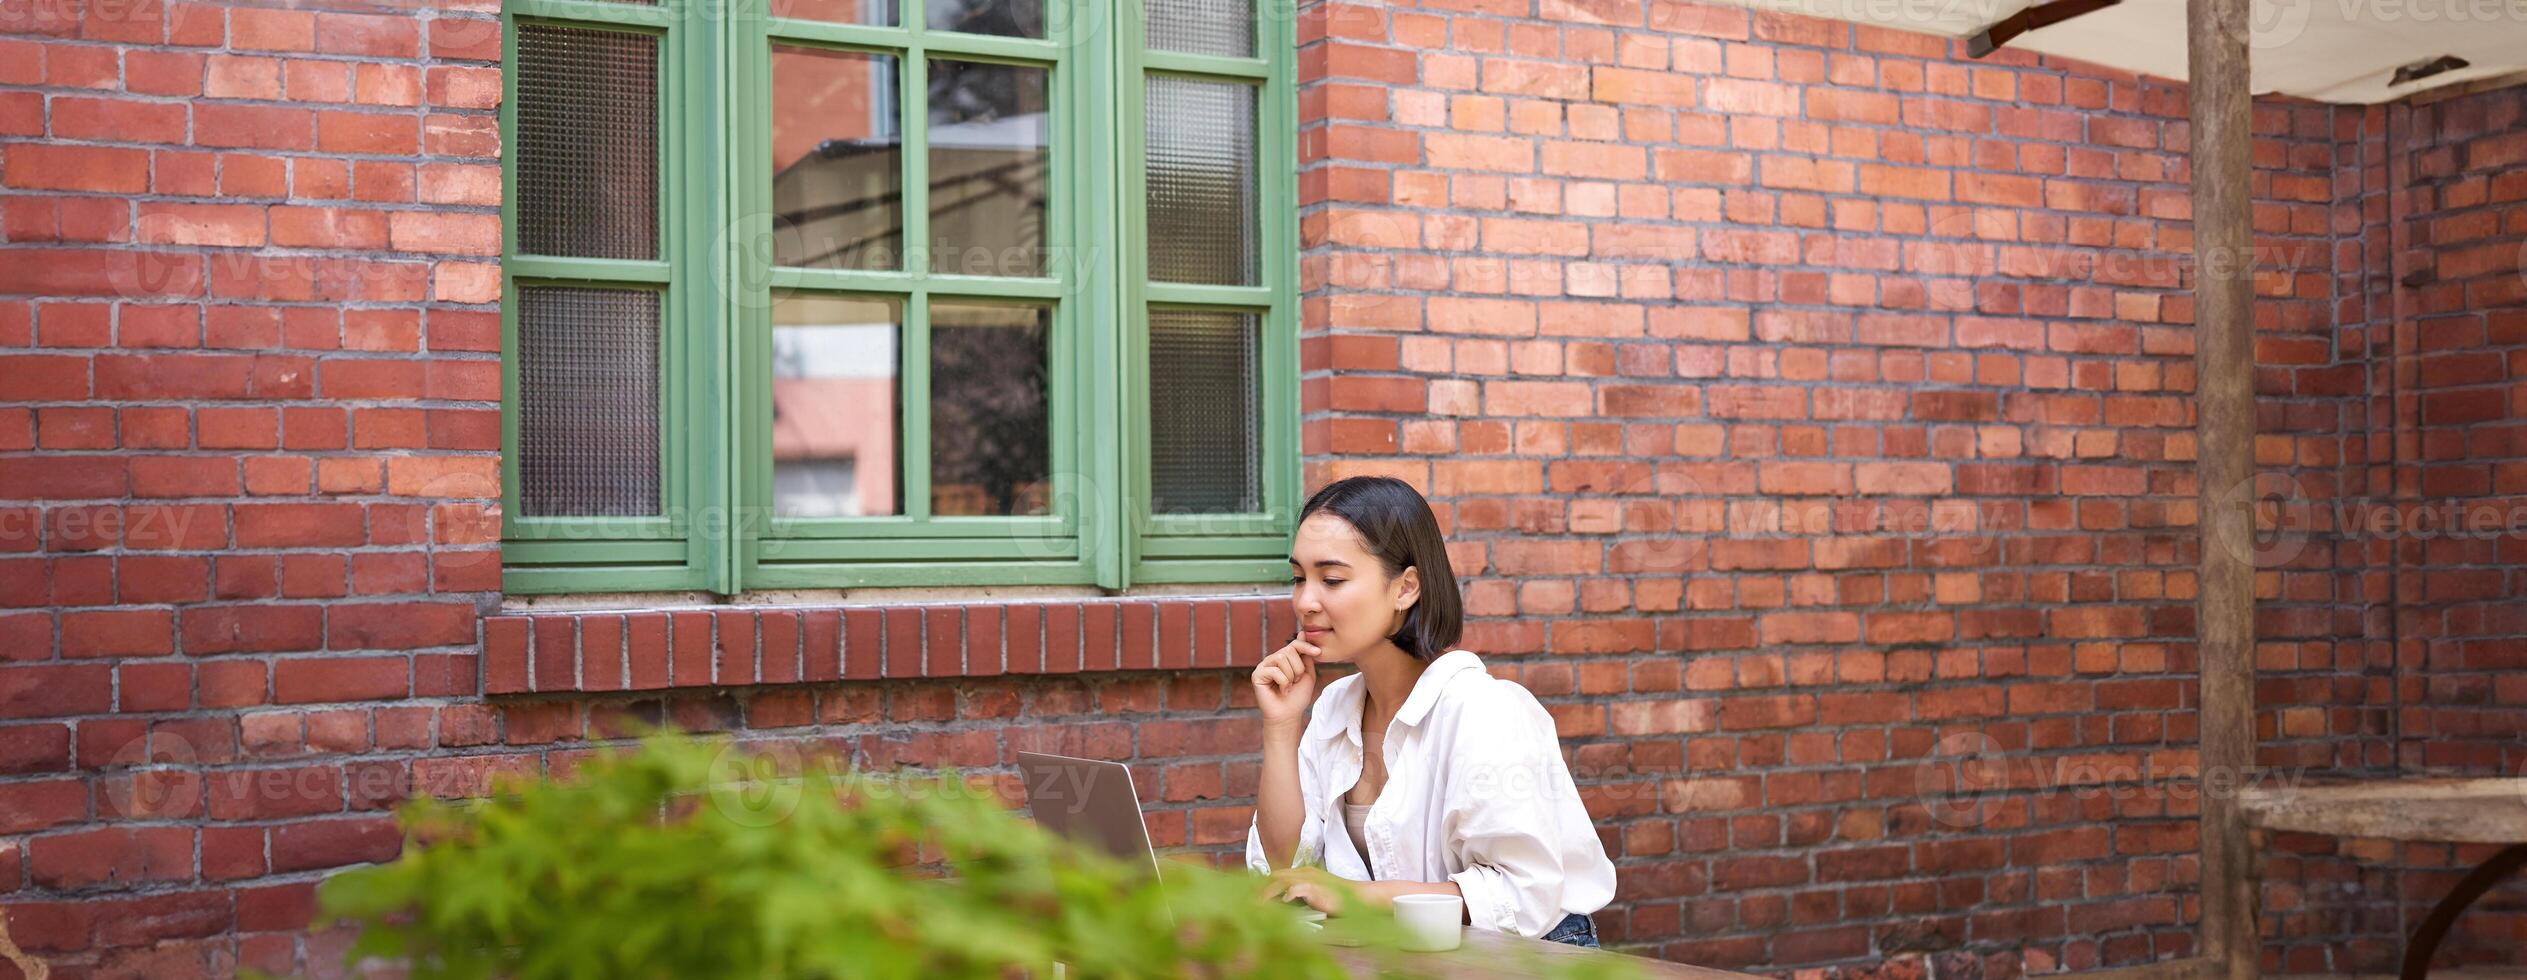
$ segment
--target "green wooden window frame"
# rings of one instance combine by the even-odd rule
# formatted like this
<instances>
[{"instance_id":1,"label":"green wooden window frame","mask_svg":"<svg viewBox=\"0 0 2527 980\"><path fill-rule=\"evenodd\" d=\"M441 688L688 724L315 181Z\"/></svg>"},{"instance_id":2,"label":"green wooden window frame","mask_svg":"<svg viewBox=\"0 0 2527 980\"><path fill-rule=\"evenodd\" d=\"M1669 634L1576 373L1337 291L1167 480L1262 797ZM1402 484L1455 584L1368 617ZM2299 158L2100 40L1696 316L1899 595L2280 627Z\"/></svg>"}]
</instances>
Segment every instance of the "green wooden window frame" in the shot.
<instances>
[{"instance_id":1,"label":"green wooden window frame","mask_svg":"<svg viewBox=\"0 0 2527 980\"><path fill-rule=\"evenodd\" d=\"M1283 553L1301 501L1298 457L1294 37L1284 6L1256 1L1252 58L1147 50L1142 0L1045 0L1046 39L988 36L927 29L924 0L901 0L894 27L777 17L764 0L633 2L606 0L507 0L502 140L517 147L519 27L549 25L647 34L657 37L658 258L644 261L523 254L517 207L504 207L504 589L519 594L975 585L1100 585L1274 581L1285 575ZM519 290L555 286L659 292L660 515L652 517L534 517L520 507ZM900 302L901 516L774 518L771 502L771 303L798 293ZM904 256L899 272L773 266L771 252L772 46L892 55L897 73ZM933 274L911 245L928 241L925 72L933 57L1048 68L1051 155L1043 277L1020 278ZM1049 306L1050 514L1006 517L929 515L929 303ZM1254 89L1256 285L1199 285L1148 281L1143 92L1152 77L1229 83ZM1185 515L1151 512L1149 322L1151 309L1227 310L1257 317L1261 507L1252 513ZM519 201L515 163L505 168L506 201Z\"/></svg>"}]
</instances>

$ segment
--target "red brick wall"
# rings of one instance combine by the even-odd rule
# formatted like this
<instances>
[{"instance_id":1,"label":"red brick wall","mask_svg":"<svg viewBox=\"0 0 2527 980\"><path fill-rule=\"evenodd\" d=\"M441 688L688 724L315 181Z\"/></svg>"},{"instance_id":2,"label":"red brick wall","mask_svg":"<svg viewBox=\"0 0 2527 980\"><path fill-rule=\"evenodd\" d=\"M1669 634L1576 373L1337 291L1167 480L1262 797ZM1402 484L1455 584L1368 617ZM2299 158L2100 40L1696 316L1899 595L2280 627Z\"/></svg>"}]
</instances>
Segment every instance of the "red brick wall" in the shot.
<instances>
[{"instance_id":1,"label":"red brick wall","mask_svg":"<svg viewBox=\"0 0 2527 980\"><path fill-rule=\"evenodd\" d=\"M1551 654L1526 677L1553 700L1586 775L1603 786L1661 779L1661 804L1602 808L1623 839L1624 903L1599 921L1618 940L1717 965L1861 964L1921 952L2010 972L2133 962L2190 950L2191 812L2192 670L2192 374L2182 88L2009 54L1974 64L1921 37L1715 7L1623 5L1330 5L1302 31L1304 63L1327 79L1304 95L1310 338L1312 473L1393 472L1427 486L1449 511L1484 650ZM2330 497L2363 367L2334 343L2337 251L2360 229L2337 198L2339 109L2273 101L2257 108L2260 460ZM2358 611L2342 606L2335 541L2318 535L2278 561L2262 586L2265 764L2324 768L2384 763L2388 744L2379 715L2335 706L2368 690ZM2011 788L1978 814L1937 806L1966 749L1999 754L1976 778ZM1643 756L1682 739L1684 756Z\"/></svg>"},{"instance_id":2,"label":"red brick wall","mask_svg":"<svg viewBox=\"0 0 2527 980\"><path fill-rule=\"evenodd\" d=\"M2388 137L2401 165L2387 183L2396 196L2386 223L2398 252L2392 269L2404 288L2394 294L2406 328L2389 339L2395 373L2385 419L2394 434L2398 508L2413 531L2383 537L2392 547L2381 564L2396 589L2392 630L2398 665L2397 732L2400 765L2407 773L2514 777L2527 772L2527 579L2527 87L2447 99L2399 112ZM2527 887L2513 881L2472 907L2444 947L2439 963L2515 963L2527 939ZM2415 922L2469 869L2496 849L2413 844L2396 849L2403 873L2397 885L2408 922ZM2450 513L2471 526L2450 533Z\"/></svg>"},{"instance_id":3,"label":"red brick wall","mask_svg":"<svg viewBox=\"0 0 2527 980\"><path fill-rule=\"evenodd\" d=\"M426 15L141 2L10 4L0 24L0 380L0 790L0 880L12 932L29 951L81 974L173 976L298 967L311 883L326 868L393 855L398 838L378 811L379 775L417 768L416 757L479 751L506 735L501 710L480 700L476 611L497 600L496 497L499 34L492 4L442 4Z\"/></svg>"},{"instance_id":4,"label":"red brick wall","mask_svg":"<svg viewBox=\"0 0 2527 980\"><path fill-rule=\"evenodd\" d=\"M2402 294L2410 342L2394 351L2411 375L2398 392L2397 434L2408 443L2396 463L2420 500L2439 510L2436 523L2419 524L2396 554L2400 613L2396 636L2407 672L2400 735L2408 767L2516 775L2527 763L2527 608L2527 473L2527 268L2527 90L2509 89L2431 103L2409 111L2398 150L2409 158L2394 219L2403 224L2398 274L2411 284ZM2500 533L2448 533L2443 524L2449 503L2464 519L2489 521Z\"/></svg>"},{"instance_id":5,"label":"red brick wall","mask_svg":"<svg viewBox=\"0 0 2527 980\"><path fill-rule=\"evenodd\" d=\"M2296 402L2281 406L2269 385L2262 386L2258 427L2268 437L2281 428L2303 434L2276 463L2297 463L2263 481L2274 523L2289 529L2274 551L2288 551L2276 588L2258 588L2266 609L2286 601L2308 616L2329 617L2338 643L2265 648L2258 657L2258 704L2278 710L2258 716L2264 763L2307 767L2309 776L2384 776L2393 774L2393 654L2383 626L2391 616L2392 592L2377 569L2377 540L2356 533L2357 520L2336 524L2388 482L2370 454L2391 442L2362 397L2387 381L2392 367L2368 343L2393 331L2386 215L2385 108L2336 112L2331 227L2337 236L2332 263L2337 338L2312 337L2262 345L2264 359L2287 361ZM2389 843L2284 833L2267 841L2262 895L2268 964L2294 973L2392 972L2399 947Z\"/></svg>"},{"instance_id":6,"label":"red brick wall","mask_svg":"<svg viewBox=\"0 0 2527 980\"><path fill-rule=\"evenodd\" d=\"M2328 697L2306 686L2304 703L2327 702L2331 721L2311 728L2339 736L2335 775L2516 775L2520 770L2521 692L2502 690L2523 651L2519 577L2527 540L2508 523L2522 512L2519 425L2527 407L2518 397L2519 346L2527 336L2527 207L2527 88L2515 87L2415 105L2378 106L2338 116L2337 229L2350 231L2337 250L2339 361L2359 374L2333 486L2312 466L2294 472L2300 526L2331 555L2339 613L2356 619L2365 653L2342 657ZM2265 893L2272 950L2293 973L2391 972L2401 960L2401 937L2489 848L2283 835L2274 840ZM2526 895L2511 885L2474 905L2443 945L2440 963L2517 963ZM2276 684L2274 657L2266 656L2259 693L2269 702L2294 695ZM2464 535L2447 532L2451 513L2490 524Z\"/></svg>"},{"instance_id":7,"label":"red brick wall","mask_svg":"<svg viewBox=\"0 0 2527 980\"><path fill-rule=\"evenodd\" d=\"M2191 949L2193 444L2182 89L2009 53L1975 64L1919 37L1676 3L1312 5L1301 24L1306 446L1311 485L1349 472L1397 472L1431 493L1469 583L1470 644L1552 707L1624 884L1599 924L1611 942L1719 966L1849 968L1918 957L2005 975L2181 955ZM148 3L11 10L0 46L0 528L0 889L18 942L65 966L156 975L328 969L344 937L307 929L312 886L328 869L395 853L386 805L408 791L472 792L489 773L562 763L629 717L845 746L866 763L1000 767L1028 747L1134 760L1159 842L1225 854L1242 833L1255 775L1242 673L1288 613L1272 601L1203 599L497 616L496 25L489 3L405 15ZM2389 215L2386 114L2272 101L2258 107L2260 460L2316 501L2379 492L2395 443ZM2408 609L2377 543L2320 527L2262 581L2265 764L2334 772L2379 772L2419 745L2416 711L2497 739L2496 714L2430 691L2490 682L2482 601ZM2269 959L2340 966L2387 948L2357 855L2303 841L2276 874ZM2474 155L2498 155L2518 117L2493 105L2416 154L2416 181L2516 189ZM2515 353L2516 319L2480 315L2480 346ZM2429 614L2447 654L2389 626ZM2471 452L2501 490L2517 453Z\"/></svg>"}]
</instances>

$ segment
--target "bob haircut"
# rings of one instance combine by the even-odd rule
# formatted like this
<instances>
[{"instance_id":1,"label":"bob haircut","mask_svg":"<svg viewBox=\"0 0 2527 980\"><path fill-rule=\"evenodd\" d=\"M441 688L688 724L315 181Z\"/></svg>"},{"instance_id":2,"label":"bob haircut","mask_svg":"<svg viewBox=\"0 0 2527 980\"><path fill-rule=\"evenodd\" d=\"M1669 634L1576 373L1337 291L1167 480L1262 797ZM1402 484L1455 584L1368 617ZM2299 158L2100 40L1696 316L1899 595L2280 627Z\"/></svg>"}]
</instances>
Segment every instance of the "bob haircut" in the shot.
<instances>
[{"instance_id":1,"label":"bob haircut","mask_svg":"<svg viewBox=\"0 0 2527 980\"><path fill-rule=\"evenodd\" d=\"M1300 513L1300 522L1321 512L1341 518L1358 532L1392 579L1408 568L1420 568L1420 594L1398 631L1388 639L1417 660L1428 661L1453 648L1460 639L1463 617L1462 599L1435 517L1423 496L1407 483L1387 476L1356 476L1327 485L1309 499Z\"/></svg>"}]
</instances>

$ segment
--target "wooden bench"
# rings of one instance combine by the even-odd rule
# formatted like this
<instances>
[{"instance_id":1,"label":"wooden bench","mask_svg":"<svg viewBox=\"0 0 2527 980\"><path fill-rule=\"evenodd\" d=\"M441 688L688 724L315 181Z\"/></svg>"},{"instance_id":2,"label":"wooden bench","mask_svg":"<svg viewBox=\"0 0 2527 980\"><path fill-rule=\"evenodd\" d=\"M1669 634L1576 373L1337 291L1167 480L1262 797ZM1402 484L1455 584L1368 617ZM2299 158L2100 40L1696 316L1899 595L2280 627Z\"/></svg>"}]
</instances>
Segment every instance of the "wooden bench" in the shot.
<instances>
[{"instance_id":1,"label":"wooden bench","mask_svg":"<svg viewBox=\"0 0 2527 980\"><path fill-rule=\"evenodd\" d=\"M2342 837L2507 845L2460 880L2408 937L2400 975L2403 980L2419 980L2427 974L2430 959L2458 916L2472 903L2504 879L2527 866L2527 778L2417 778L2292 787L2251 787L2240 790L2238 806L2249 827L2270 831L2290 831Z\"/></svg>"}]
</instances>

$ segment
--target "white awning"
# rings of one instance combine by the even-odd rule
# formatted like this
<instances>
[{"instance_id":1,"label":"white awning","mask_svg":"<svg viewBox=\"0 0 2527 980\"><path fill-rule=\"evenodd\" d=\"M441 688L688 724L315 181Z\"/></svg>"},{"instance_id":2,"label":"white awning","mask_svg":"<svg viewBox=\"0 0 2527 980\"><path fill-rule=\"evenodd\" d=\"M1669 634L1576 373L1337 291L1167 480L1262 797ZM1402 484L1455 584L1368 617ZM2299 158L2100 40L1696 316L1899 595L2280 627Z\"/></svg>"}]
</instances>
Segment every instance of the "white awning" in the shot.
<instances>
[{"instance_id":1,"label":"white awning","mask_svg":"<svg viewBox=\"0 0 2527 980\"><path fill-rule=\"evenodd\" d=\"M2251 71L2255 94L2278 93L2331 103L2363 104L2390 101L2443 86L2527 71L2527 0L2257 0L2252 4ZM2125 0L2121 3L2023 34L2007 42L2005 48L2059 56L2178 81L2187 77L2186 0ZM1967 38L2035 3L2024 0L1719 0L1748 8L1821 17L1955 38ZM2400 85L2390 84L2398 68L2432 61L2447 55L2469 64Z\"/></svg>"}]
</instances>

